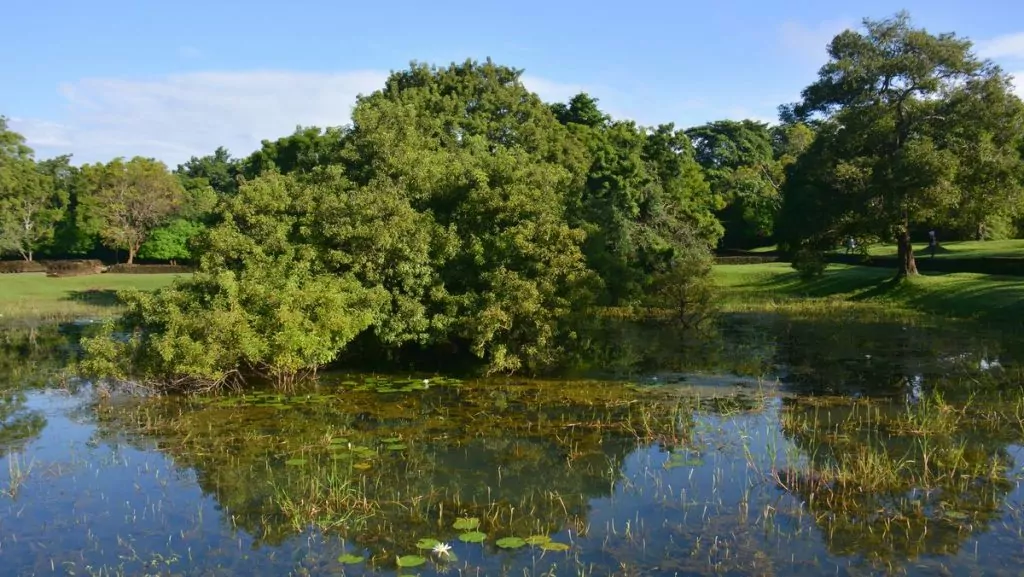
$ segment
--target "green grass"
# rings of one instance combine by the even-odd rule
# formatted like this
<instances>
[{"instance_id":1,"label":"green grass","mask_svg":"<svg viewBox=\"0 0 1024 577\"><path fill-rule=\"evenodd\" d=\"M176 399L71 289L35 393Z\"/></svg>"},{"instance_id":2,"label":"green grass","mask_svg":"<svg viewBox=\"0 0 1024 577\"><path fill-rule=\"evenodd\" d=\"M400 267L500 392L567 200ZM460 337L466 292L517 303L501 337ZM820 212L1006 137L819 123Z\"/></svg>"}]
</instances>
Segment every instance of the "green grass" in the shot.
<instances>
[{"instance_id":1,"label":"green grass","mask_svg":"<svg viewBox=\"0 0 1024 577\"><path fill-rule=\"evenodd\" d=\"M1016 239L1012 240L986 241L965 241L941 242L934 258L970 258L993 257L1015 257L1024 258L1024 239ZM868 248L868 254L876 256L897 256L897 245L876 245ZM928 255L928 244L924 243L914 244L915 255ZM846 251L840 249L841 253Z\"/></svg>"},{"instance_id":2,"label":"green grass","mask_svg":"<svg viewBox=\"0 0 1024 577\"><path fill-rule=\"evenodd\" d=\"M831 265L822 277L804 282L786 262L749 265L719 265L715 267L716 282L723 290L723 303L726 310L777 310L830 312L839 307L862 307L888 310L892 312L918 312L952 317L1015 322L1024 322L1024 277L1006 277L969 273L928 274L898 282L893 282L893 271L885 268Z\"/></svg>"},{"instance_id":3,"label":"green grass","mask_svg":"<svg viewBox=\"0 0 1024 577\"><path fill-rule=\"evenodd\" d=\"M105 274L68 277L47 277L44 273L0 274L0 322L21 319L64 320L86 317L103 317L115 314L120 310L116 297L116 291L132 287L144 290L153 290L169 285L179 274Z\"/></svg>"}]
</instances>

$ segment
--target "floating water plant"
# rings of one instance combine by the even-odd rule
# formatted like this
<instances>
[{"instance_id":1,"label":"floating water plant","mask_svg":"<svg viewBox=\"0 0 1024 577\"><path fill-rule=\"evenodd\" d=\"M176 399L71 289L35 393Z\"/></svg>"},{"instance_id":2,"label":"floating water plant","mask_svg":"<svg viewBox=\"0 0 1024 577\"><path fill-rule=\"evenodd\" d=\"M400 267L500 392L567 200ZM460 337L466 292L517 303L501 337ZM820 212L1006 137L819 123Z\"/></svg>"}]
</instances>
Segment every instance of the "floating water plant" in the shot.
<instances>
[{"instance_id":1,"label":"floating water plant","mask_svg":"<svg viewBox=\"0 0 1024 577\"><path fill-rule=\"evenodd\" d=\"M308 460L301 458L288 459L290 460L285 461L285 465L290 466L301 466L306 464Z\"/></svg>"},{"instance_id":2,"label":"floating water plant","mask_svg":"<svg viewBox=\"0 0 1024 577\"><path fill-rule=\"evenodd\" d=\"M407 555L405 556L397 557L397 565L401 568L410 568L420 566L426 563L427 559L418 555Z\"/></svg>"},{"instance_id":3,"label":"floating water plant","mask_svg":"<svg viewBox=\"0 0 1024 577\"><path fill-rule=\"evenodd\" d=\"M527 543L524 539L517 537L506 537L496 541L496 545L501 548L506 549L515 549L523 547L527 545Z\"/></svg>"},{"instance_id":4,"label":"floating water plant","mask_svg":"<svg viewBox=\"0 0 1024 577\"><path fill-rule=\"evenodd\" d=\"M523 541L527 544L533 546L540 546L551 542L551 537L544 535L536 535L528 537Z\"/></svg>"},{"instance_id":5,"label":"floating water plant","mask_svg":"<svg viewBox=\"0 0 1024 577\"><path fill-rule=\"evenodd\" d=\"M361 556L348 553L338 556L337 561L340 563L348 565L360 563L364 561L364 558Z\"/></svg>"},{"instance_id":6,"label":"floating water plant","mask_svg":"<svg viewBox=\"0 0 1024 577\"><path fill-rule=\"evenodd\" d=\"M484 541L487 537L485 533L478 531L472 531L463 533L458 536L459 540L468 543L480 543Z\"/></svg>"},{"instance_id":7,"label":"floating water plant","mask_svg":"<svg viewBox=\"0 0 1024 577\"><path fill-rule=\"evenodd\" d=\"M416 548L423 550L431 550L438 546L438 545L442 543L438 540L431 538L424 538L419 540L416 544Z\"/></svg>"},{"instance_id":8,"label":"floating water plant","mask_svg":"<svg viewBox=\"0 0 1024 577\"><path fill-rule=\"evenodd\" d=\"M563 543L557 542L548 542L541 545L540 548L545 551L560 552L569 550L569 545Z\"/></svg>"}]
</instances>

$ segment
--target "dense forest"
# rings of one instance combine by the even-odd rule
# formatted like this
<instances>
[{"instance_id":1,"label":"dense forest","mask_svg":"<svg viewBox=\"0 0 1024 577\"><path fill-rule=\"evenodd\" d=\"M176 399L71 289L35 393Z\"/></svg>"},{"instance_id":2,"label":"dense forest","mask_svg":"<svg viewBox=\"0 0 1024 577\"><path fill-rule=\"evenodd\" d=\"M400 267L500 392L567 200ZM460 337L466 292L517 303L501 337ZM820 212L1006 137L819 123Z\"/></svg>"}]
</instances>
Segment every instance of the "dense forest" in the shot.
<instances>
[{"instance_id":1,"label":"dense forest","mask_svg":"<svg viewBox=\"0 0 1024 577\"><path fill-rule=\"evenodd\" d=\"M90 371L121 377L140 371L167 383L223 383L239 371L263 374L285 384L328 363L354 344L378 350L441 346L471 353L495 371L533 370L556 361L595 307L648 307L694 323L712 296L708 280L714 250L775 244L803 270L820 270L823 253L843 243L899 242L902 275L916 274L911 239L937 227L949 238L1003 238L1021 234L1024 199L1024 103L1013 93L1012 79L991 62L978 59L966 38L918 29L903 13L841 33L828 45L828 59L799 102L781 105L778 124L726 119L682 130L670 123L651 127L609 117L592 95L579 94L566 103L544 103L521 83L522 71L486 60L436 67L416 63L390 75L382 89L358 98L349 126L302 127L241 159L222 148L170 170L156 159L134 158L74 167L69 156L37 161L22 137L0 123L0 251L16 259L95 257L192 263L197 274L155 294L127 293L128 312L116 328L129 329L132 339L98 338L88 342Z\"/></svg>"}]
</instances>

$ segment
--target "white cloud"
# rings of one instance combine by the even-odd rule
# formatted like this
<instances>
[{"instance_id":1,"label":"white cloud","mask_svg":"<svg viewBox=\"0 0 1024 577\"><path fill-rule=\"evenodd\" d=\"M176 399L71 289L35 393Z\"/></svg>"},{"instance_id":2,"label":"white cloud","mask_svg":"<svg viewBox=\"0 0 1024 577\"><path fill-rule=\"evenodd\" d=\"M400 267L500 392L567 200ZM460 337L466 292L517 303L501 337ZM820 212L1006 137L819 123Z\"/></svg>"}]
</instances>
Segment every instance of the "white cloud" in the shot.
<instances>
[{"instance_id":1,"label":"white cloud","mask_svg":"<svg viewBox=\"0 0 1024 577\"><path fill-rule=\"evenodd\" d=\"M1015 89L1015 93L1023 99L1024 99L1024 70L1013 72L1009 74L1013 77L1013 81Z\"/></svg>"},{"instance_id":2,"label":"white cloud","mask_svg":"<svg viewBox=\"0 0 1024 577\"><path fill-rule=\"evenodd\" d=\"M89 78L63 84L57 88L67 104L63 116L57 119L16 118L11 121L12 129L22 132L41 157L72 152L76 163L105 161L114 157L139 155L156 157L173 166L195 155L210 154L217 146L224 146L237 156L246 155L260 146L260 141L290 134L297 125L335 126L349 123L356 97L382 88L388 72L370 70L332 73L309 73L282 71L220 72L187 73L144 79ZM523 77L523 84L549 102L566 101L582 90L596 96L613 92L603 88L553 81L529 75ZM608 111L620 119L624 116L611 106Z\"/></svg>"},{"instance_id":3,"label":"white cloud","mask_svg":"<svg viewBox=\"0 0 1024 577\"><path fill-rule=\"evenodd\" d=\"M797 59L810 63L820 64L826 60L827 47L836 35L845 30L857 27L851 20L842 19L836 20L822 21L815 25L810 26L803 23L792 21L783 22L779 29L780 39L783 47Z\"/></svg>"},{"instance_id":4,"label":"white cloud","mask_svg":"<svg viewBox=\"0 0 1024 577\"><path fill-rule=\"evenodd\" d=\"M592 96L598 97L599 95L594 93L593 89L581 84L569 83L563 83L534 76L528 74L524 74L521 79L525 87L529 90L537 94L546 102L566 102L574 96L582 92L586 92Z\"/></svg>"},{"instance_id":5,"label":"white cloud","mask_svg":"<svg viewBox=\"0 0 1024 577\"><path fill-rule=\"evenodd\" d=\"M1024 32L999 36L985 41L978 42L976 46L977 53L981 58L1024 60Z\"/></svg>"},{"instance_id":6,"label":"white cloud","mask_svg":"<svg viewBox=\"0 0 1024 577\"><path fill-rule=\"evenodd\" d=\"M185 160L190 156L208 154L221 144L237 155L245 155L258 147L261 140L290 134L297 125L335 126L348 123L357 94L373 92L382 87L388 73L377 71L360 71L337 73L309 73L279 71L211 72L179 74L145 80L92 78L64 84L58 88L68 104L62 119L17 119L11 126L25 135L30 145L53 154L73 152L76 162L106 161L116 156L144 155L158 158L172 165Z\"/></svg>"}]
</instances>

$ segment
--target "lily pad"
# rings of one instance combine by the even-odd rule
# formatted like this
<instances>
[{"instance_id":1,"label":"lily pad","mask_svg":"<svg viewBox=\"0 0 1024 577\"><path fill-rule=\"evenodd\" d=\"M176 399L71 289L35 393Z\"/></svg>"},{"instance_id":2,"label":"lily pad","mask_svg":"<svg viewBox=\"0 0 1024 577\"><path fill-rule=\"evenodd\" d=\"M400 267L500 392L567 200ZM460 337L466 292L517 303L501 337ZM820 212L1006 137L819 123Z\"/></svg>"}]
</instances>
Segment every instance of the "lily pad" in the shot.
<instances>
[{"instance_id":1,"label":"lily pad","mask_svg":"<svg viewBox=\"0 0 1024 577\"><path fill-rule=\"evenodd\" d=\"M354 564L362 562L365 559L361 556L346 553L338 557L337 562L344 564Z\"/></svg>"},{"instance_id":2,"label":"lily pad","mask_svg":"<svg viewBox=\"0 0 1024 577\"><path fill-rule=\"evenodd\" d=\"M515 549L523 547L527 544L525 540L521 538L517 537L506 537L496 541L496 545L501 548L506 549Z\"/></svg>"},{"instance_id":3,"label":"lily pad","mask_svg":"<svg viewBox=\"0 0 1024 577\"><path fill-rule=\"evenodd\" d=\"M396 443L394 444L390 444L386 446L386 449L393 451L401 451L406 449L408 447L404 444L400 443Z\"/></svg>"},{"instance_id":4,"label":"lily pad","mask_svg":"<svg viewBox=\"0 0 1024 577\"><path fill-rule=\"evenodd\" d=\"M524 540L526 544L534 546L541 546L551 542L551 537L544 535L534 535L529 537Z\"/></svg>"},{"instance_id":5,"label":"lily pad","mask_svg":"<svg viewBox=\"0 0 1024 577\"><path fill-rule=\"evenodd\" d=\"M354 464L353 467L358 470L367 470L371 468L372 464L368 462L361 462Z\"/></svg>"},{"instance_id":6,"label":"lily pad","mask_svg":"<svg viewBox=\"0 0 1024 577\"><path fill-rule=\"evenodd\" d=\"M285 461L285 466L301 466L306 464L308 460L301 458L288 459L290 460Z\"/></svg>"},{"instance_id":7,"label":"lily pad","mask_svg":"<svg viewBox=\"0 0 1024 577\"><path fill-rule=\"evenodd\" d=\"M540 546L542 550L560 552L569 550L569 545L563 543L555 542L548 542Z\"/></svg>"},{"instance_id":8,"label":"lily pad","mask_svg":"<svg viewBox=\"0 0 1024 577\"><path fill-rule=\"evenodd\" d=\"M459 540L468 543L480 543L484 541L487 537L485 533L477 531L473 531L469 532L463 533L458 536Z\"/></svg>"},{"instance_id":9,"label":"lily pad","mask_svg":"<svg viewBox=\"0 0 1024 577\"><path fill-rule=\"evenodd\" d=\"M428 550L432 550L436 546L440 544L440 541L435 539L429 538L422 538L415 544L418 549Z\"/></svg>"},{"instance_id":10,"label":"lily pad","mask_svg":"<svg viewBox=\"0 0 1024 577\"><path fill-rule=\"evenodd\" d=\"M453 524L453 528L457 530L466 531L472 530L478 528L480 523L479 519L474 517L464 517L462 518L457 518Z\"/></svg>"},{"instance_id":11,"label":"lily pad","mask_svg":"<svg viewBox=\"0 0 1024 577\"><path fill-rule=\"evenodd\" d=\"M338 438L333 438L330 440L330 444L335 445L339 445L348 443L350 441L346 438L342 437L336 437Z\"/></svg>"},{"instance_id":12,"label":"lily pad","mask_svg":"<svg viewBox=\"0 0 1024 577\"><path fill-rule=\"evenodd\" d=\"M408 568L420 566L426 563L427 559L418 555L408 555L397 558L397 565L402 568Z\"/></svg>"},{"instance_id":13,"label":"lily pad","mask_svg":"<svg viewBox=\"0 0 1024 577\"><path fill-rule=\"evenodd\" d=\"M382 439L381 438L381 442L385 444L392 444L400 442L402 439L399 437L390 437Z\"/></svg>"}]
</instances>

